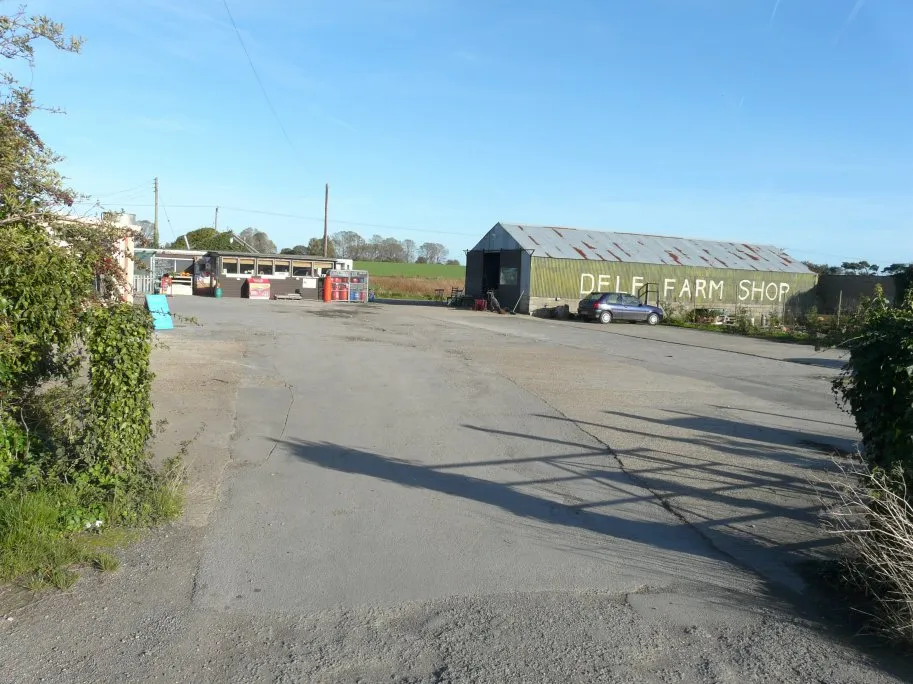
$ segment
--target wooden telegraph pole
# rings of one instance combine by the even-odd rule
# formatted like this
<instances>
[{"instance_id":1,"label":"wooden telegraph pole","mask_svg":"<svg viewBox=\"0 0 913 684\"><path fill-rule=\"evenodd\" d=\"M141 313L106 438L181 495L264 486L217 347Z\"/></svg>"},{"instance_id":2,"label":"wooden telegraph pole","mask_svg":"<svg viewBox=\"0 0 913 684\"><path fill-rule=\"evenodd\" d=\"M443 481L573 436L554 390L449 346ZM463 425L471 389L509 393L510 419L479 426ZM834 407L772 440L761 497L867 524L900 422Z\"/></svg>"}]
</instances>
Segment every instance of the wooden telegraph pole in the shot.
<instances>
[{"instance_id":1,"label":"wooden telegraph pole","mask_svg":"<svg viewBox=\"0 0 913 684\"><path fill-rule=\"evenodd\" d=\"M153 248L159 248L159 184L157 176L154 180L154 218L153 241Z\"/></svg>"},{"instance_id":2,"label":"wooden telegraph pole","mask_svg":"<svg viewBox=\"0 0 913 684\"><path fill-rule=\"evenodd\" d=\"M328 257L328 209L329 187L328 182L325 187L325 200L324 223L323 250L323 256Z\"/></svg>"}]
</instances>

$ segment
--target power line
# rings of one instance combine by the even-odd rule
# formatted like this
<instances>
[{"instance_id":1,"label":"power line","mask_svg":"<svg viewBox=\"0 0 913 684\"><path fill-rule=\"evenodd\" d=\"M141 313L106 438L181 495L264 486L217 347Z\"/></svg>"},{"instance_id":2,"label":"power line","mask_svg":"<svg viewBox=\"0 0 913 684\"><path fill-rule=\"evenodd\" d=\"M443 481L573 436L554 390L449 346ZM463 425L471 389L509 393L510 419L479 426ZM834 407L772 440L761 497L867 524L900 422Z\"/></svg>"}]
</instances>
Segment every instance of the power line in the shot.
<instances>
[{"instance_id":1,"label":"power line","mask_svg":"<svg viewBox=\"0 0 913 684\"><path fill-rule=\"evenodd\" d=\"M240 45L245 55L262 94L264 98L287 142L296 160L300 160L297 151L288 134L279 116L255 67L250 54L245 44L239 29L232 14L227 0L223 0L223 3Z\"/></svg>"},{"instance_id":2,"label":"power line","mask_svg":"<svg viewBox=\"0 0 913 684\"><path fill-rule=\"evenodd\" d=\"M381 229L403 231L467 236L476 234L442 231L436 231L395 225L371 223L352 221L341 219L333 219L328 222L340 226L370 227ZM322 217L302 215L250 209L220 205L223 210L254 214L320 222L324 221Z\"/></svg>"},{"instance_id":3,"label":"power line","mask_svg":"<svg viewBox=\"0 0 913 684\"><path fill-rule=\"evenodd\" d=\"M472 233L432 230L395 225L360 222L341 219L329 220L329 223L340 226L368 227L389 230L447 235L475 237L478 233ZM323 217L309 216L240 208L220 205L223 210L280 217L319 222L323 222Z\"/></svg>"},{"instance_id":4,"label":"power line","mask_svg":"<svg viewBox=\"0 0 913 684\"><path fill-rule=\"evenodd\" d=\"M124 205L132 203L134 201L141 201L148 197L148 191L138 191L129 194L113 197L96 198L100 204L111 205Z\"/></svg>"},{"instance_id":5,"label":"power line","mask_svg":"<svg viewBox=\"0 0 913 684\"><path fill-rule=\"evenodd\" d=\"M166 220L172 233L174 240L176 241L177 236L170 218L168 214L167 209L164 205L160 205L163 209L164 215L165 213Z\"/></svg>"},{"instance_id":6,"label":"power line","mask_svg":"<svg viewBox=\"0 0 913 684\"><path fill-rule=\"evenodd\" d=\"M850 258L843 256L815 251L811 249L791 247L784 247L783 250L792 253L804 253L816 256L817 257L826 257L835 259L839 259L843 261L851 261L856 257Z\"/></svg>"},{"instance_id":7,"label":"power line","mask_svg":"<svg viewBox=\"0 0 913 684\"><path fill-rule=\"evenodd\" d=\"M420 233L436 235L446 235L462 237L477 237L478 233L471 233L451 231L445 231L386 224L382 224L335 219L328 222L339 227L349 226L373 228L396 231ZM259 215L310 221L322 223L323 217L311 216L296 214L219 205L222 210ZM792 247L780 247L785 251L793 253L804 253L822 257L827 257L852 262L853 258L814 251L809 249ZM167 208L202 208L211 209L214 204L159 204L162 208L166 210L165 214L173 233L175 232L167 213ZM129 208L146 208L153 207L153 204L129 204ZM86 203L95 204L95 202L75 202L81 204Z\"/></svg>"},{"instance_id":8,"label":"power line","mask_svg":"<svg viewBox=\"0 0 913 684\"><path fill-rule=\"evenodd\" d=\"M167 205L171 208L212 208L214 204L171 204ZM131 208L148 208L156 206L151 203L131 203L127 205ZM85 200L87 201L77 201L76 204L97 204L97 201ZM164 206L160 204L159 206Z\"/></svg>"},{"instance_id":9,"label":"power line","mask_svg":"<svg viewBox=\"0 0 913 684\"><path fill-rule=\"evenodd\" d=\"M368 227L389 230L440 235L448 235L464 237L476 237L478 233L473 233L435 230L387 224L380 224L352 221L341 219L333 219L328 222L336 226ZM219 205L221 210L260 215L309 221L323 223L323 217L301 215L297 214L243 208ZM202 208L211 209L214 204L170 204L166 205L160 204L159 207L182 208ZM154 206L153 204L129 204L129 208L146 208Z\"/></svg>"},{"instance_id":10,"label":"power line","mask_svg":"<svg viewBox=\"0 0 913 684\"><path fill-rule=\"evenodd\" d=\"M104 193L91 193L90 196L98 198L107 197L118 195L126 193L132 193L142 189L148 189L148 181L144 181L142 184L129 188L122 190L115 191Z\"/></svg>"}]
</instances>

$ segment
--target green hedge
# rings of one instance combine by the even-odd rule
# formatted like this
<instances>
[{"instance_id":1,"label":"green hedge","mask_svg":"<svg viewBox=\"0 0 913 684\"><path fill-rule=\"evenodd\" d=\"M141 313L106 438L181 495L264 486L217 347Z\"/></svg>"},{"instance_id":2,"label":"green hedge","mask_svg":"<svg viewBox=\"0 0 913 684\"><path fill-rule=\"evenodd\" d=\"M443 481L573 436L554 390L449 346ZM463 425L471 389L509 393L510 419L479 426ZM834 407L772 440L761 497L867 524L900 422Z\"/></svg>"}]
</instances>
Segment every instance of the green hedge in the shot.
<instances>
[{"instance_id":1,"label":"green hedge","mask_svg":"<svg viewBox=\"0 0 913 684\"><path fill-rule=\"evenodd\" d=\"M859 325L842 345L850 352L846 369L833 383L839 402L851 412L861 435L865 459L875 468L900 474L905 484L913 473L913 298L909 293L900 307L891 307L880 291L860 315Z\"/></svg>"}]
</instances>

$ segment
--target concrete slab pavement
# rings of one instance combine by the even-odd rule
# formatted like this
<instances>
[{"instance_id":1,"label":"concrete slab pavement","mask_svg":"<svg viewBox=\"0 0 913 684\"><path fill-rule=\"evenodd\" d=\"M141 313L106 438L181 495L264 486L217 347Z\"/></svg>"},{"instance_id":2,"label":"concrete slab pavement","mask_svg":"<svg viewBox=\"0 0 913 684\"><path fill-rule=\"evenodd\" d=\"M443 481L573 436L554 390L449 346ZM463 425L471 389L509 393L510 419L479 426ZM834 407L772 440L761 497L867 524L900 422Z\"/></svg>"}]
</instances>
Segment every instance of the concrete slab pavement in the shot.
<instances>
[{"instance_id":1,"label":"concrete slab pavement","mask_svg":"<svg viewBox=\"0 0 913 684\"><path fill-rule=\"evenodd\" d=\"M794 582L793 563L818 534L804 477L828 462L821 445L846 446L855 436L826 393L830 369L649 337L648 328L635 335L444 309L173 298L173 309L199 318L201 326L181 323L167 338L174 354L212 376L206 389L215 405L233 407L234 421L213 420L230 456L218 504L203 526L183 524L163 531L127 554L122 572L49 599L5 626L0 671L14 681L385 682L529 682L804 681L899 682L913 679L909 666L885 653L865 652L830 623ZM218 363L199 353L210 345ZM16 653L12 668L2 655Z\"/></svg>"}]
</instances>

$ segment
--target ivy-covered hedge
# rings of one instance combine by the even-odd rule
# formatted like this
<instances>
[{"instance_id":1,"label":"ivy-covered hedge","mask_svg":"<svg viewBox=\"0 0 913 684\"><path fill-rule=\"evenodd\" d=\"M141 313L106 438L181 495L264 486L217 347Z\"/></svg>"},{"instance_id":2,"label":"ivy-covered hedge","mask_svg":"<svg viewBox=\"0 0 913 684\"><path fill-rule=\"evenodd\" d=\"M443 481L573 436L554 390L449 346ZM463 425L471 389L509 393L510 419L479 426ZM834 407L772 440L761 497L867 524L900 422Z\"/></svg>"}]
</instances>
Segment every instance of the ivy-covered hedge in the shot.
<instances>
[{"instance_id":1,"label":"ivy-covered hedge","mask_svg":"<svg viewBox=\"0 0 913 684\"><path fill-rule=\"evenodd\" d=\"M67 35L61 23L14 7L0 14L0 582L16 579L33 588L51 584L63 588L75 581L71 566L95 561L102 570L117 565L88 542L88 537L118 526L144 526L175 517L180 511L183 472L178 459L155 471L145 457L150 431L150 346L152 326L147 312L119 301L127 275L119 265L127 232L109 217L73 217L77 193L66 186L55 165L61 160L41 139L30 120L37 107L31 87L16 80L35 66L35 44L44 42L64 52L78 53L82 40Z\"/></svg>"},{"instance_id":2,"label":"ivy-covered hedge","mask_svg":"<svg viewBox=\"0 0 913 684\"><path fill-rule=\"evenodd\" d=\"M833 385L838 399L852 414L862 438L863 456L872 467L896 475L899 485L913 484L913 294L909 292L901 306L891 307L880 292L859 316L859 325L843 346L850 352L846 368Z\"/></svg>"},{"instance_id":3,"label":"ivy-covered hedge","mask_svg":"<svg viewBox=\"0 0 913 684\"><path fill-rule=\"evenodd\" d=\"M81 330L80 315L93 288L93 270L92 263L55 242L45 227L23 222L3 226L0 235L0 304L7 339L1 341L2 384L0 398L14 402L48 379L63 377L72 372L78 362L74 357L74 342Z\"/></svg>"},{"instance_id":4,"label":"ivy-covered hedge","mask_svg":"<svg viewBox=\"0 0 913 684\"><path fill-rule=\"evenodd\" d=\"M150 368L153 329L151 316L143 309L124 303L109 305L92 305L81 316L73 346L80 346L80 353L71 351L71 366L76 369L85 364L88 372L88 383L84 384L69 374L57 376L58 384L50 388L20 383L0 394L0 486L20 483L30 487L50 479L108 487L115 486L136 472L144 462L151 433L151 388L153 377ZM55 354L67 351L54 349Z\"/></svg>"},{"instance_id":5,"label":"ivy-covered hedge","mask_svg":"<svg viewBox=\"0 0 913 684\"><path fill-rule=\"evenodd\" d=\"M85 440L81 450L90 480L103 485L115 484L119 478L134 471L144 459L147 443L151 435L151 386L153 375L150 370L151 339L153 328L151 315L145 310L126 303L111 306L91 308L87 313L84 339L88 357L90 409L86 421Z\"/></svg>"}]
</instances>

